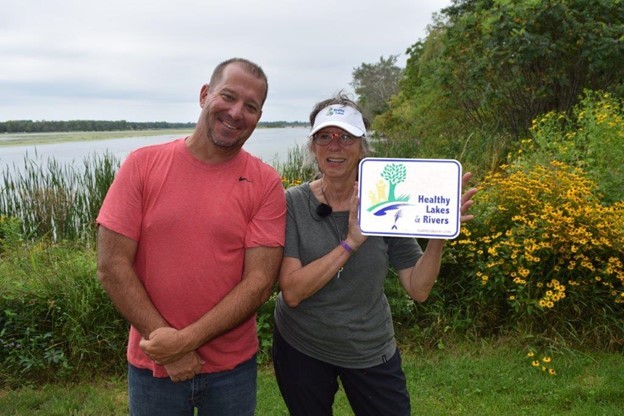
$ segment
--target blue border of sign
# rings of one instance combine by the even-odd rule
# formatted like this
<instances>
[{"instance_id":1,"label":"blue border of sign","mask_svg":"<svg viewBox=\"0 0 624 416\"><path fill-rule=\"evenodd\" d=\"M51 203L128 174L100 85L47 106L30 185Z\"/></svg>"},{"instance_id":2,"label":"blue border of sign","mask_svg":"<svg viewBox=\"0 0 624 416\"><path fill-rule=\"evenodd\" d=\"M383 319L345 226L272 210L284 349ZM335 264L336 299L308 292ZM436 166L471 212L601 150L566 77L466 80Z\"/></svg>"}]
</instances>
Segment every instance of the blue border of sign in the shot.
<instances>
[{"instance_id":1,"label":"blue border of sign","mask_svg":"<svg viewBox=\"0 0 624 416\"><path fill-rule=\"evenodd\" d=\"M362 159L359 164L358 171L358 178L362 178L365 164L369 161L373 162L428 163L448 163L456 165L458 169L457 183L456 185L457 191L456 198L457 196L456 228L454 233L450 234L443 234L435 233L431 234L423 233L400 233L388 231L379 232L369 231L362 231L364 235L375 236L404 237L449 239L454 239L459 235L461 227L461 203L462 181L462 166L457 160L451 159L421 159L399 158L375 158L371 157ZM362 206L361 200L358 209L358 222L361 226L360 220L362 213ZM362 182L360 181L358 185L358 193L361 199L362 191Z\"/></svg>"}]
</instances>

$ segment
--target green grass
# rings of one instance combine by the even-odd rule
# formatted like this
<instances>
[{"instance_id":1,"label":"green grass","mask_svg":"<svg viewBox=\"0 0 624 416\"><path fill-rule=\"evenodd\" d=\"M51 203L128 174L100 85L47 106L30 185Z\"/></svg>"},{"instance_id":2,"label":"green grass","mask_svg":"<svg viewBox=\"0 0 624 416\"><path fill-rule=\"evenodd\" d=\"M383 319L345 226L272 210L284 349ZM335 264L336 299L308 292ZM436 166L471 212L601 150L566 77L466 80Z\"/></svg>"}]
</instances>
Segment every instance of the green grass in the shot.
<instances>
[{"instance_id":1,"label":"green grass","mask_svg":"<svg viewBox=\"0 0 624 416\"><path fill-rule=\"evenodd\" d=\"M515 346L519 343L514 340L468 343L462 342L442 349L421 351L404 347L404 366L412 401L412 414L433 416L466 415L590 415L620 415L624 405L624 358L621 354L596 351L565 350L553 352L551 366L558 373L553 376L532 366L526 348ZM23 388L15 390L0 390L0 415L122 415L127 413L126 383L122 377L98 381L67 385L48 385L38 388ZM258 402L257 415L287 415L286 411L270 367L263 366L259 374ZM334 408L336 416L352 415L344 394L339 392Z\"/></svg>"},{"instance_id":2,"label":"green grass","mask_svg":"<svg viewBox=\"0 0 624 416\"><path fill-rule=\"evenodd\" d=\"M411 357L405 369L411 387L413 414L443 415L614 415L619 413L624 405L624 393L621 389L624 378L624 358L619 354L609 354L598 352L565 351L555 354L551 363L558 373L553 376L532 365L526 354L528 350L520 350L508 345L497 346L464 347L450 351L432 352L424 355L422 360L415 360L415 356Z\"/></svg>"}]
</instances>

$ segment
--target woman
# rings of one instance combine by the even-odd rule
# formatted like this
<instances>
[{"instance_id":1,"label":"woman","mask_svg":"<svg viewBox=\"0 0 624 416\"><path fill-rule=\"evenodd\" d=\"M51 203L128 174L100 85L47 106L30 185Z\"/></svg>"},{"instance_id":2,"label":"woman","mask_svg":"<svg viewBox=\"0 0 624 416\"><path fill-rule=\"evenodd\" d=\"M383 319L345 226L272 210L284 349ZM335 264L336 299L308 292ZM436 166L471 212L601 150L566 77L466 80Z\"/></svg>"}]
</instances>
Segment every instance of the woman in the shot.
<instances>
[{"instance_id":1,"label":"woman","mask_svg":"<svg viewBox=\"0 0 624 416\"><path fill-rule=\"evenodd\" d=\"M402 285L411 297L421 303L427 298L438 275L445 240L430 240L424 253L414 238L369 237L362 235L357 219L357 173L359 161L369 152L366 134L368 123L355 103L341 94L316 105L310 116L311 129L309 148L321 174L319 179L288 189L286 195L288 207L286 241L279 280L280 290L275 311L276 329L274 335L273 356L277 382L291 415L331 415L339 377L355 415L410 415L410 401L395 339L390 308L384 293L384 284L389 264L396 269ZM472 204L471 198L477 190L471 189L463 195L461 211L465 213ZM463 179L464 185L471 176L467 173ZM470 220L472 216L464 215L462 221Z\"/></svg>"}]
</instances>

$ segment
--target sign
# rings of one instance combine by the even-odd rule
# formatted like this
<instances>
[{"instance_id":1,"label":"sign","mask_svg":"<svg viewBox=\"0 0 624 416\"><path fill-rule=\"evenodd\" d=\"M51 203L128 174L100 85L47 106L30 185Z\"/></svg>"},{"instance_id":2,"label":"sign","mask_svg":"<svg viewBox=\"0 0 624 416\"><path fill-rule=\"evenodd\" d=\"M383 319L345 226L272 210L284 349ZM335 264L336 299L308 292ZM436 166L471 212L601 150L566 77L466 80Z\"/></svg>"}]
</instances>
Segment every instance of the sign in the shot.
<instances>
[{"instance_id":1,"label":"sign","mask_svg":"<svg viewBox=\"0 0 624 416\"><path fill-rule=\"evenodd\" d=\"M458 161L449 159L413 159L365 158L360 162L359 169L359 222L363 235L452 239L460 233L460 217L462 182L462 167Z\"/></svg>"}]
</instances>

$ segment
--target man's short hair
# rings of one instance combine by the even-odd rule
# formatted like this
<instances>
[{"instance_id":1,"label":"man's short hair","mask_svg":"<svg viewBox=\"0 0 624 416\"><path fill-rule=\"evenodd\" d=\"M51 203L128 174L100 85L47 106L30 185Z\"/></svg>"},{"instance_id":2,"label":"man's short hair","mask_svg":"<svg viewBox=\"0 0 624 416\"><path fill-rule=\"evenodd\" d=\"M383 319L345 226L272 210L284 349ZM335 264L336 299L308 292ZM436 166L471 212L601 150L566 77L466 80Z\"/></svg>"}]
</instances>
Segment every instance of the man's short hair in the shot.
<instances>
[{"instance_id":1,"label":"man's short hair","mask_svg":"<svg viewBox=\"0 0 624 416\"><path fill-rule=\"evenodd\" d=\"M223 77L223 73L226 67L231 64L239 64L243 69L264 82L265 86L265 92L261 103L263 106L268 94L268 79L262 68L258 65L244 58L232 58L222 62L218 65L215 68L210 79L210 86L215 85L219 83Z\"/></svg>"}]
</instances>

